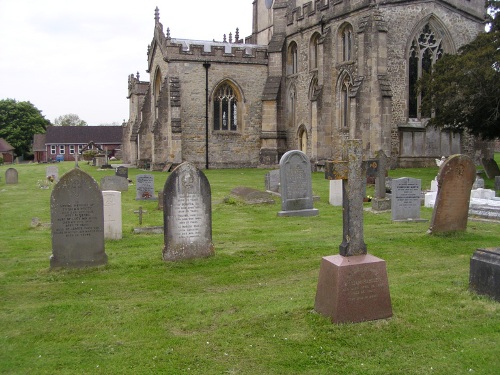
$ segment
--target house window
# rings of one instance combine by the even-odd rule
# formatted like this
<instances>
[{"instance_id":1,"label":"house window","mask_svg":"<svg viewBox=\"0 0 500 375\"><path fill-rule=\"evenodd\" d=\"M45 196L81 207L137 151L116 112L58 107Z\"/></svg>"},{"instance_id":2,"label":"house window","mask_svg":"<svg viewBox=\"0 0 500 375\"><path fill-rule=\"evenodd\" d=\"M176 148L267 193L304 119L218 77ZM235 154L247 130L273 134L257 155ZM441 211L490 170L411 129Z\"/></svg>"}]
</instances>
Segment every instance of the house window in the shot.
<instances>
[{"instance_id":1,"label":"house window","mask_svg":"<svg viewBox=\"0 0 500 375\"><path fill-rule=\"evenodd\" d=\"M59 145L59 154L65 154L65 146L63 145Z\"/></svg>"},{"instance_id":2,"label":"house window","mask_svg":"<svg viewBox=\"0 0 500 375\"><path fill-rule=\"evenodd\" d=\"M421 113L420 109L422 96L426 94L424 92L420 93L417 92L417 82L424 72L430 72L433 65L443 54L442 39L437 37L436 34L429 24L426 24L419 35L418 33L413 39L409 53L409 91L408 112L409 118L415 118L430 117L430 113Z\"/></svg>"},{"instance_id":3,"label":"house window","mask_svg":"<svg viewBox=\"0 0 500 375\"><path fill-rule=\"evenodd\" d=\"M214 130L225 130L236 131L238 128L238 99L234 88L228 83L223 83L216 91L214 97Z\"/></svg>"},{"instance_id":4,"label":"house window","mask_svg":"<svg viewBox=\"0 0 500 375\"><path fill-rule=\"evenodd\" d=\"M310 46L310 68L311 70L319 68L318 67L318 52L319 46L318 48L320 36L318 33L315 33L311 39Z\"/></svg>"},{"instance_id":5,"label":"house window","mask_svg":"<svg viewBox=\"0 0 500 375\"><path fill-rule=\"evenodd\" d=\"M290 74L296 74L298 71L298 58L297 45L295 42L291 42L288 48L287 67L287 73Z\"/></svg>"},{"instance_id":6,"label":"house window","mask_svg":"<svg viewBox=\"0 0 500 375\"><path fill-rule=\"evenodd\" d=\"M56 154L56 147L55 145L51 145L51 149L50 153L52 154Z\"/></svg>"},{"instance_id":7,"label":"house window","mask_svg":"<svg viewBox=\"0 0 500 375\"><path fill-rule=\"evenodd\" d=\"M70 145L69 148L69 152L71 155L75 154L75 147L74 145Z\"/></svg>"},{"instance_id":8,"label":"house window","mask_svg":"<svg viewBox=\"0 0 500 375\"><path fill-rule=\"evenodd\" d=\"M78 153L81 154L83 147L83 145L78 145Z\"/></svg>"},{"instance_id":9,"label":"house window","mask_svg":"<svg viewBox=\"0 0 500 375\"><path fill-rule=\"evenodd\" d=\"M352 26L350 25L345 25L341 30L340 35L341 41L340 45L342 46L342 61L344 62L351 61L352 59L352 41L353 35Z\"/></svg>"}]
</instances>

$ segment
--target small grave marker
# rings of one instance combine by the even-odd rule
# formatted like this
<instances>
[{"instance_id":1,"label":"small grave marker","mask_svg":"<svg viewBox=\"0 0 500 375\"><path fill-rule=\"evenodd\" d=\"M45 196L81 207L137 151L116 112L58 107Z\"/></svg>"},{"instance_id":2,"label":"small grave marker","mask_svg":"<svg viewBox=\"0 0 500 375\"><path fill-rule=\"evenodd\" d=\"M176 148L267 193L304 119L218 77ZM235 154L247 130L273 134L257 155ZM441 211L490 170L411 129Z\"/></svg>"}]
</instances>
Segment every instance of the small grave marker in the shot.
<instances>
[{"instance_id":1,"label":"small grave marker","mask_svg":"<svg viewBox=\"0 0 500 375\"><path fill-rule=\"evenodd\" d=\"M52 180L52 182L57 182L59 179L58 167L56 166L47 166L46 169L46 177L47 179L51 178Z\"/></svg>"},{"instance_id":2,"label":"small grave marker","mask_svg":"<svg viewBox=\"0 0 500 375\"><path fill-rule=\"evenodd\" d=\"M138 210L134 210L134 213L137 214L138 214L139 224L140 225L142 225L143 219L143 214L148 212L145 209L144 211L142 206L140 206Z\"/></svg>"},{"instance_id":3,"label":"small grave marker","mask_svg":"<svg viewBox=\"0 0 500 375\"><path fill-rule=\"evenodd\" d=\"M404 178L392 179L391 198L391 212L393 221L412 221L417 222L426 220L420 218L421 204L421 180L419 179L403 177Z\"/></svg>"},{"instance_id":4,"label":"small grave marker","mask_svg":"<svg viewBox=\"0 0 500 375\"><path fill-rule=\"evenodd\" d=\"M128 191L128 181L126 178L119 176L115 175L113 176L105 176L101 178L101 190L105 191L106 190L111 190L123 192L124 191Z\"/></svg>"},{"instance_id":5,"label":"small grave marker","mask_svg":"<svg viewBox=\"0 0 500 375\"><path fill-rule=\"evenodd\" d=\"M155 189L154 191L154 176L150 174L140 174L136 176L136 200L155 200L158 198L154 196Z\"/></svg>"},{"instance_id":6,"label":"small grave marker","mask_svg":"<svg viewBox=\"0 0 500 375\"><path fill-rule=\"evenodd\" d=\"M14 168L8 168L5 173L5 183L8 184L18 184L18 171Z\"/></svg>"},{"instance_id":7,"label":"small grave marker","mask_svg":"<svg viewBox=\"0 0 500 375\"><path fill-rule=\"evenodd\" d=\"M469 288L479 294L487 295L499 302L500 302L500 248L483 248L475 251L470 261L470 267Z\"/></svg>"},{"instance_id":8,"label":"small grave marker","mask_svg":"<svg viewBox=\"0 0 500 375\"><path fill-rule=\"evenodd\" d=\"M116 176L125 177L123 178L128 179L128 168L124 166L118 166L116 169L115 174Z\"/></svg>"}]
</instances>

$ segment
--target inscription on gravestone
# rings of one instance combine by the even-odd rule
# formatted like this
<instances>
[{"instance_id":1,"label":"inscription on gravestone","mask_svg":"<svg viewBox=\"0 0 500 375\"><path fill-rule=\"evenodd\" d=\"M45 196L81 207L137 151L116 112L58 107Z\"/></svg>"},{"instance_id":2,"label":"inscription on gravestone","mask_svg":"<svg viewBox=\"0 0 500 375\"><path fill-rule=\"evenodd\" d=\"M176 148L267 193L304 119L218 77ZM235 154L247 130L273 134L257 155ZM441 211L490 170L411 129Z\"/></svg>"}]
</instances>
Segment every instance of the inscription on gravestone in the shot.
<instances>
[{"instance_id":1,"label":"inscription on gravestone","mask_svg":"<svg viewBox=\"0 0 500 375\"><path fill-rule=\"evenodd\" d=\"M154 195L154 176L150 174L141 174L136 176L136 200L153 200L158 199Z\"/></svg>"},{"instance_id":2,"label":"inscription on gravestone","mask_svg":"<svg viewBox=\"0 0 500 375\"><path fill-rule=\"evenodd\" d=\"M312 183L310 162L306 155L302 152L297 150L293 150L285 153L280 160L280 181L282 205L282 211L278 212L278 216L313 216L318 215L318 210L313 208Z\"/></svg>"},{"instance_id":3,"label":"inscription on gravestone","mask_svg":"<svg viewBox=\"0 0 500 375\"><path fill-rule=\"evenodd\" d=\"M404 221L413 220L420 221L421 197L421 180L419 179L402 177L404 178L393 179L392 182L391 194L392 218L393 221Z\"/></svg>"},{"instance_id":4,"label":"inscription on gravestone","mask_svg":"<svg viewBox=\"0 0 500 375\"><path fill-rule=\"evenodd\" d=\"M178 166L169 176L163 189L164 209L164 240L163 259L169 261L210 256L214 254L212 239L211 196L211 191L209 183L205 175L192 164L185 162Z\"/></svg>"},{"instance_id":5,"label":"inscription on gravestone","mask_svg":"<svg viewBox=\"0 0 500 375\"><path fill-rule=\"evenodd\" d=\"M53 189L51 197L52 254L50 261L50 267L81 267L101 265L107 263L107 256L104 249L104 230L103 197L98 185L92 177L79 169L75 168L63 176Z\"/></svg>"}]
</instances>

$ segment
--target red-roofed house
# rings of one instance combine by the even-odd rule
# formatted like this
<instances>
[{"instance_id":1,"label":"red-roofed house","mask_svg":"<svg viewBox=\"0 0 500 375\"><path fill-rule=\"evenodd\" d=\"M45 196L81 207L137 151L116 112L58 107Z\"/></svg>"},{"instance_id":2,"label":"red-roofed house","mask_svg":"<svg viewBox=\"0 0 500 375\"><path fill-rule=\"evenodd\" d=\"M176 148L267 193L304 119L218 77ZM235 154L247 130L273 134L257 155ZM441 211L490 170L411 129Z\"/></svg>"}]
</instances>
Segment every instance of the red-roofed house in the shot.
<instances>
[{"instance_id":1,"label":"red-roofed house","mask_svg":"<svg viewBox=\"0 0 500 375\"><path fill-rule=\"evenodd\" d=\"M14 150L15 148L8 143L5 139L1 138L0 139L0 155L3 159L4 163L13 163L14 159Z\"/></svg>"},{"instance_id":2,"label":"red-roofed house","mask_svg":"<svg viewBox=\"0 0 500 375\"><path fill-rule=\"evenodd\" d=\"M66 161L71 161L75 160L75 153L81 153L85 146L91 142L103 149L107 149L109 156L115 156L115 151L121 149L122 139L122 126L48 126L45 134L35 134L33 142L33 149L35 161L40 162L45 162L62 158Z\"/></svg>"}]
</instances>

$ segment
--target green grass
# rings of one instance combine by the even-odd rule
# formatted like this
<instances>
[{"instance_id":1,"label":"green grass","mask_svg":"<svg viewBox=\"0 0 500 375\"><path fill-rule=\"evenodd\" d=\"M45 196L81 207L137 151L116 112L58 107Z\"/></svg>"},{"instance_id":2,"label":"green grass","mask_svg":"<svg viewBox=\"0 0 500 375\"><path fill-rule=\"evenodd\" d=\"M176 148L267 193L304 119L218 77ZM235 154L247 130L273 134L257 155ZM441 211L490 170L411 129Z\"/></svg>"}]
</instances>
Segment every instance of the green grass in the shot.
<instances>
[{"instance_id":1,"label":"green grass","mask_svg":"<svg viewBox=\"0 0 500 375\"><path fill-rule=\"evenodd\" d=\"M37 217L44 223L50 223L50 190L38 189L36 181L45 177L45 165L28 164L17 166L20 184L5 186L4 173L9 166L0 166L0 347L0 374L142 374L153 373L176 374L492 374L500 372L500 304L468 291L469 259L476 248L500 246L500 224L470 221L466 233L444 236L426 235L429 223L392 223L389 213L365 213L365 239L369 253L386 260L394 315L391 319L351 324L336 325L314 312L314 301L321 257L338 253L342 230L342 210L328 205L328 182L321 173L313 173L313 192L321 198L315 205L321 214L310 218L276 217L281 204L249 206L234 200L223 201L235 186L246 186L263 189L266 169L205 170L211 184L213 203L213 240L217 255L206 259L169 263L162 262L163 235L133 235L139 217L133 213L141 204L146 211L142 226L161 226L163 219L156 202L136 201L134 187L123 193L123 240L105 242L109 261L107 266L78 270L49 270L51 247L50 228L30 226L31 218ZM390 170L390 177L421 177L425 189L437 173L437 168ZM81 164L97 181L114 171L103 171ZM156 190L161 190L168 174L154 171ZM72 168L73 162L58 163L60 175ZM433 210L422 207L421 217L430 219ZM142 171L131 169L130 176L133 180Z\"/></svg>"}]
</instances>

